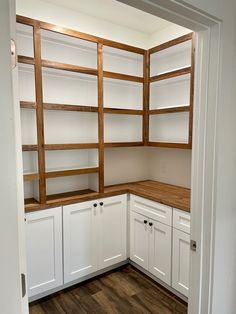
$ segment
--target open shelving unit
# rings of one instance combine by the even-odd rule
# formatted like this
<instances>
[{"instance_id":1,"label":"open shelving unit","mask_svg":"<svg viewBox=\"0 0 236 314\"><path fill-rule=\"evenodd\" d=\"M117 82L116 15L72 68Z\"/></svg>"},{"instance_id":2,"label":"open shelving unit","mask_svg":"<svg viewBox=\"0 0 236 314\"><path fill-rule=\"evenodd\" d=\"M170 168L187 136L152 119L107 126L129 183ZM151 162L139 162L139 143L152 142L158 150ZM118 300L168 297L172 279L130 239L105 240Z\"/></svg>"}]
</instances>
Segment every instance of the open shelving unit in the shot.
<instances>
[{"instance_id":1,"label":"open shelving unit","mask_svg":"<svg viewBox=\"0 0 236 314\"><path fill-rule=\"evenodd\" d=\"M20 95L25 192L25 206L29 208L53 204L58 204L63 200L73 200L84 195L91 195L104 192L104 154L106 148L148 146L157 146L187 148L191 148L193 96L194 54L193 33L148 50L147 50L108 40L21 16L17 16L18 55ZM189 75L187 84L190 91L190 100L188 104L159 107L152 104L153 97L152 92L153 86L169 80L177 80ZM188 114L187 120L189 129L187 143L162 141L155 139L156 133L162 134L163 130L152 130L153 118L178 114ZM161 56L156 56L172 47L182 45L186 45L176 49L180 56L176 62L178 68L166 70L163 65L161 71L154 67L159 64L154 58L165 58L165 54ZM191 56L189 64L185 64L181 61L189 48L189 41L191 45ZM160 126L164 125L166 121L161 121Z\"/></svg>"}]
</instances>

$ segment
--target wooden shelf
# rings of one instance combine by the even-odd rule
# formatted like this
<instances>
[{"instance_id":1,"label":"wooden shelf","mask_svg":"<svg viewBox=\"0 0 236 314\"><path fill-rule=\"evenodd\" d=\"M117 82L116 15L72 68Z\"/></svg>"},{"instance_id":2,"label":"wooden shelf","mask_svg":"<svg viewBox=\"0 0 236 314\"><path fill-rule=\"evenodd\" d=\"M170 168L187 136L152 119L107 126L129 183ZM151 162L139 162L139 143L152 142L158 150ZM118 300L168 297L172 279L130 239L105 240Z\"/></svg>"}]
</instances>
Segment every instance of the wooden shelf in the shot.
<instances>
[{"instance_id":1,"label":"wooden shelf","mask_svg":"<svg viewBox=\"0 0 236 314\"><path fill-rule=\"evenodd\" d=\"M184 75L192 73L191 72L191 67L186 67L184 68L183 68L169 72L168 72L158 75L150 77L150 83L154 82L168 79Z\"/></svg>"},{"instance_id":2,"label":"wooden shelf","mask_svg":"<svg viewBox=\"0 0 236 314\"><path fill-rule=\"evenodd\" d=\"M140 146L144 146L143 142L112 142L110 143L104 143L104 147L106 148L119 147L131 147Z\"/></svg>"},{"instance_id":3,"label":"wooden shelf","mask_svg":"<svg viewBox=\"0 0 236 314\"><path fill-rule=\"evenodd\" d=\"M144 114L143 110L130 109L126 109L112 108L105 107L103 111L104 111L104 113L116 114L120 114L137 115L142 115Z\"/></svg>"},{"instance_id":4,"label":"wooden shelf","mask_svg":"<svg viewBox=\"0 0 236 314\"><path fill-rule=\"evenodd\" d=\"M53 110L70 111L88 112L98 112L98 107L82 105L74 105L62 104L48 103L44 103L43 106L45 110Z\"/></svg>"},{"instance_id":5,"label":"wooden shelf","mask_svg":"<svg viewBox=\"0 0 236 314\"><path fill-rule=\"evenodd\" d=\"M38 173L28 173L23 175L24 181L32 181L39 180L39 176L40 177Z\"/></svg>"},{"instance_id":6,"label":"wooden shelf","mask_svg":"<svg viewBox=\"0 0 236 314\"><path fill-rule=\"evenodd\" d=\"M73 169L71 170L62 170L47 172L45 173L45 177L48 178L54 178L68 176L72 176L85 174L98 173L99 171L99 167L92 167L90 168Z\"/></svg>"},{"instance_id":7,"label":"wooden shelf","mask_svg":"<svg viewBox=\"0 0 236 314\"><path fill-rule=\"evenodd\" d=\"M38 149L38 145L32 144L26 144L28 145L25 144L23 145L22 146L22 150L23 152L30 151L37 151Z\"/></svg>"},{"instance_id":8,"label":"wooden shelf","mask_svg":"<svg viewBox=\"0 0 236 314\"><path fill-rule=\"evenodd\" d=\"M100 147L98 143L67 143L65 144L45 144L44 146L45 150L68 150L85 149L92 149Z\"/></svg>"},{"instance_id":9,"label":"wooden shelf","mask_svg":"<svg viewBox=\"0 0 236 314\"><path fill-rule=\"evenodd\" d=\"M59 204L63 201L67 201L69 202L75 200L77 200L82 197L84 198L84 197L88 198L91 196L97 195L98 194L97 192L90 189L85 189L83 190L79 190L71 192L60 193L51 195L48 195L47 198L46 203L49 204L53 203L53 204L57 203Z\"/></svg>"},{"instance_id":10,"label":"wooden shelf","mask_svg":"<svg viewBox=\"0 0 236 314\"><path fill-rule=\"evenodd\" d=\"M114 79L130 81L135 82L142 83L144 82L144 78L142 77L129 75L118 73L106 71L103 71L103 76L107 78L111 78Z\"/></svg>"},{"instance_id":11,"label":"wooden shelf","mask_svg":"<svg viewBox=\"0 0 236 314\"><path fill-rule=\"evenodd\" d=\"M98 76L98 72L97 69L94 69L80 66L72 65L64 63L54 61L46 60L42 60L42 66L48 68L56 69L61 70L72 72L74 72L86 74Z\"/></svg>"},{"instance_id":12,"label":"wooden shelf","mask_svg":"<svg viewBox=\"0 0 236 314\"><path fill-rule=\"evenodd\" d=\"M29 57L20 55L18 57L18 63L28 64L33 65L35 65L35 59L33 57Z\"/></svg>"},{"instance_id":13,"label":"wooden shelf","mask_svg":"<svg viewBox=\"0 0 236 314\"><path fill-rule=\"evenodd\" d=\"M31 109L36 109L37 107L36 103L34 102L24 101L20 101L20 108Z\"/></svg>"},{"instance_id":14,"label":"wooden shelf","mask_svg":"<svg viewBox=\"0 0 236 314\"><path fill-rule=\"evenodd\" d=\"M156 109L149 110L149 115L162 114L174 113L183 112L189 112L190 110L190 106L179 106L177 107L172 107Z\"/></svg>"},{"instance_id":15,"label":"wooden shelf","mask_svg":"<svg viewBox=\"0 0 236 314\"><path fill-rule=\"evenodd\" d=\"M177 143L161 142L148 142L148 144L146 145L153 147L157 147L172 148L187 149L191 149L191 144L187 143Z\"/></svg>"}]
</instances>

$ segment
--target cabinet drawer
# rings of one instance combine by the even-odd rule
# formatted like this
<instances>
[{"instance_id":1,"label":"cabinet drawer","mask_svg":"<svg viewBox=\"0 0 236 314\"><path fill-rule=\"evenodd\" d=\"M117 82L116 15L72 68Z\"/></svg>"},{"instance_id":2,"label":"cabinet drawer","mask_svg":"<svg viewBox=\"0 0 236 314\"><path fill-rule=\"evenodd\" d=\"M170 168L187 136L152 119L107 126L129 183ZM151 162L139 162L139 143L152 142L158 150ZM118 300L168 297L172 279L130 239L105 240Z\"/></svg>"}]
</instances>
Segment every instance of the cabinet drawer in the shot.
<instances>
[{"instance_id":1,"label":"cabinet drawer","mask_svg":"<svg viewBox=\"0 0 236 314\"><path fill-rule=\"evenodd\" d=\"M161 204L157 202L149 200L139 196L131 195L130 202L130 209L140 214L145 215L150 218L165 224L171 226L172 222L172 208L166 205Z\"/></svg>"},{"instance_id":2,"label":"cabinet drawer","mask_svg":"<svg viewBox=\"0 0 236 314\"><path fill-rule=\"evenodd\" d=\"M187 233L190 234L190 217L191 217L190 213L185 212L181 210L173 208L173 227L179 230Z\"/></svg>"}]
</instances>

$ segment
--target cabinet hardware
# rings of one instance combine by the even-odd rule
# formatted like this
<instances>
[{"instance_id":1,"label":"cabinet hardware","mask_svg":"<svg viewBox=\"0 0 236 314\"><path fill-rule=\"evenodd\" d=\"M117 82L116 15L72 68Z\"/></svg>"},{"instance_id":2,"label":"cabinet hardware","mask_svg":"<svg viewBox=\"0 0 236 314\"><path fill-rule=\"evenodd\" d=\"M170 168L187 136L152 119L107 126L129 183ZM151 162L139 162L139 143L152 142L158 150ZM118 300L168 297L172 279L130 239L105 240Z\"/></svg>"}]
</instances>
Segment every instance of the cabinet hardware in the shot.
<instances>
[{"instance_id":1,"label":"cabinet hardware","mask_svg":"<svg viewBox=\"0 0 236 314\"><path fill-rule=\"evenodd\" d=\"M97 204L95 203L92 205L95 207L97 207Z\"/></svg>"},{"instance_id":2,"label":"cabinet hardware","mask_svg":"<svg viewBox=\"0 0 236 314\"><path fill-rule=\"evenodd\" d=\"M144 224L147 224L148 221L146 220L144 220Z\"/></svg>"},{"instance_id":3,"label":"cabinet hardware","mask_svg":"<svg viewBox=\"0 0 236 314\"><path fill-rule=\"evenodd\" d=\"M100 206L103 206L105 204L102 202L100 202Z\"/></svg>"},{"instance_id":4,"label":"cabinet hardware","mask_svg":"<svg viewBox=\"0 0 236 314\"><path fill-rule=\"evenodd\" d=\"M153 223L151 222L149 222L149 226L152 227Z\"/></svg>"},{"instance_id":5,"label":"cabinet hardware","mask_svg":"<svg viewBox=\"0 0 236 314\"><path fill-rule=\"evenodd\" d=\"M26 294L26 281L25 274L21 273L21 279L22 293L22 298L24 298Z\"/></svg>"},{"instance_id":6,"label":"cabinet hardware","mask_svg":"<svg viewBox=\"0 0 236 314\"><path fill-rule=\"evenodd\" d=\"M195 252L197 247L197 244L195 240L191 240L190 242L190 246L191 250Z\"/></svg>"}]
</instances>

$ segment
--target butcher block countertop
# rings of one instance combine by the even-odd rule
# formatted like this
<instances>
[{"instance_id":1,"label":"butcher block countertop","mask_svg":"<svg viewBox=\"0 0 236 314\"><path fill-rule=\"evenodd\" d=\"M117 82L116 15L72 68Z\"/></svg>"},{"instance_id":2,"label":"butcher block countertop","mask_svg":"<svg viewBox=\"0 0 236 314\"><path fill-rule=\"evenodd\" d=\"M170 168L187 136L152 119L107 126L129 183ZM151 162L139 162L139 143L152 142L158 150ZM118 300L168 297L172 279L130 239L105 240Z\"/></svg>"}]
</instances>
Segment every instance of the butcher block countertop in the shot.
<instances>
[{"instance_id":1,"label":"butcher block countertop","mask_svg":"<svg viewBox=\"0 0 236 314\"><path fill-rule=\"evenodd\" d=\"M113 196L126 193L130 193L136 195L173 207L180 209L187 212L190 212L190 189L172 185L150 180L143 181L133 182L105 187L104 193L100 193L90 190L78 191L69 193L65 193L48 196L46 204L39 204L36 200L30 199L26 200L25 207L25 212L30 212L38 210L80 202L106 197Z\"/></svg>"}]
</instances>

